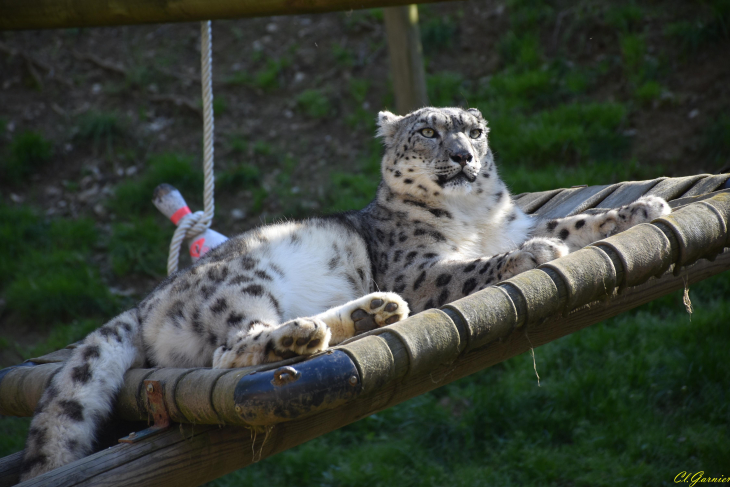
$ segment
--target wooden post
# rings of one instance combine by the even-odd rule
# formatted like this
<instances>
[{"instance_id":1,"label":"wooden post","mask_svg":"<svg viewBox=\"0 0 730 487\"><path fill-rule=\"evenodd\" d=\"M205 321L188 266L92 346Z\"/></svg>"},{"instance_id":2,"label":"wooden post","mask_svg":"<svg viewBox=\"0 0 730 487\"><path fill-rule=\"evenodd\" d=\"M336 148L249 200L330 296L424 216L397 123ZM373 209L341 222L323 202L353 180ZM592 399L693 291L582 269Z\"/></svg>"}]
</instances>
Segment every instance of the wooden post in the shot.
<instances>
[{"instance_id":1,"label":"wooden post","mask_svg":"<svg viewBox=\"0 0 730 487\"><path fill-rule=\"evenodd\" d=\"M422 49L418 24L418 11L415 3L407 6L389 7L384 9L384 17L388 42L392 76L397 112L403 115L417 109L428 105Z\"/></svg>"}]
</instances>

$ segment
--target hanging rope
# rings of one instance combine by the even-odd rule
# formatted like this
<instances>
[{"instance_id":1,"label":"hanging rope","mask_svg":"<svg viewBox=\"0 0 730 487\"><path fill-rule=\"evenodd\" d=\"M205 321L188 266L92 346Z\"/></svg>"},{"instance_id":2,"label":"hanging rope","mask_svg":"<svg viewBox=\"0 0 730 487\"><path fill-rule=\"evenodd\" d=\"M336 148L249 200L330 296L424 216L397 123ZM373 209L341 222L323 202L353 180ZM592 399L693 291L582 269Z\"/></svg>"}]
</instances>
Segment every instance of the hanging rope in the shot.
<instances>
[{"instance_id":1,"label":"hanging rope","mask_svg":"<svg viewBox=\"0 0 730 487\"><path fill-rule=\"evenodd\" d=\"M211 21L202 21L201 26L201 82L203 106L204 141L203 165L204 173L204 211L200 211L187 215L179 223L172 238L170 245L167 267L168 275L177 271L178 267L180 248L184 240L200 234L210 228L214 213L214 122L213 107L212 72Z\"/></svg>"}]
</instances>

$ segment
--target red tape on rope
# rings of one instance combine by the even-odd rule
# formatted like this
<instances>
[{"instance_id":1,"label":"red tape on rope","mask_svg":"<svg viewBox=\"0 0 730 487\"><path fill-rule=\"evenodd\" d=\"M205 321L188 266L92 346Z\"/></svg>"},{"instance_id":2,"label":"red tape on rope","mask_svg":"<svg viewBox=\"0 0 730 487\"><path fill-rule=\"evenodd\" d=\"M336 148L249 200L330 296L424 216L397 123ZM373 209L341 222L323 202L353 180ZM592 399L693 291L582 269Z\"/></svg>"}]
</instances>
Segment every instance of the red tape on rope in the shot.
<instances>
[{"instance_id":1,"label":"red tape on rope","mask_svg":"<svg viewBox=\"0 0 730 487\"><path fill-rule=\"evenodd\" d=\"M172 221L176 226L180 220L186 215L192 213L188 206L184 206L175 212L170 218L171 222Z\"/></svg>"}]
</instances>

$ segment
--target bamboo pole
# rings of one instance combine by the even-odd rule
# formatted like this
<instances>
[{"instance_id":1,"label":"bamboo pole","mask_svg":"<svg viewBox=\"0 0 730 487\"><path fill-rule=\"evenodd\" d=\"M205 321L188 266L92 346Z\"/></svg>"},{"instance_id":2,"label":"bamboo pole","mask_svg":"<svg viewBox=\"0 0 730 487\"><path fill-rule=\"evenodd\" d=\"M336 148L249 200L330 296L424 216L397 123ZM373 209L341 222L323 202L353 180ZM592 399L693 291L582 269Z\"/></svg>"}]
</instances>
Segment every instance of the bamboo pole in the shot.
<instances>
[{"instance_id":1,"label":"bamboo pole","mask_svg":"<svg viewBox=\"0 0 730 487\"><path fill-rule=\"evenodd\" d=\"M391 7L384 9L384 18L388 43L392 77L397 113L404 115L417 109L428 105L423 57L418 22L418 10L415 4L404 6Z\"/></svg>"},{"instance_id":2,"label":"bamboo pole","mask_svg":"<svg viewBox=\"0 0 730 487\"><path fill-rule=\"evenodd\" d=\"M311 14L395 6L410 4L413 0L301 0L183 0L154 2L147 0L66 0L62 2L55 0L0 0L0 30L43 29L179 22L286 15ZM420 3L428 3L435 0L425 0Z\"/></svg>"}]
</instances>

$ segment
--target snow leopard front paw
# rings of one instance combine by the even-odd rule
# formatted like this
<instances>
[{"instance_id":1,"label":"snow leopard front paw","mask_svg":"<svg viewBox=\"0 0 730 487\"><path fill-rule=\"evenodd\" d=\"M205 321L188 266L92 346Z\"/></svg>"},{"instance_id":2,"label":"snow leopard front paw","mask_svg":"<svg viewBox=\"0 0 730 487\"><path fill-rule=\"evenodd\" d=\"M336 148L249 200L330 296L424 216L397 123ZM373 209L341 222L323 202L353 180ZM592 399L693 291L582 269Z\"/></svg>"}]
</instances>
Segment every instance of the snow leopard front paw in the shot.
<instances>
[{"instance_id":1,"label":"snow leopard front paw","mask_svg":"<svg viewBox=\"0 0 730 487\"><path fill-rule=\"evenodd\" d=\"M353 302L352 305L353 309L349 312L349 316L354 325L355 334L359 334L370 330L388 325L393 324L406 318L410 311L407 303L398 294L389 292L375 292L367 295L360 299Z\"/></svg>"},{"instance_id":2,"label":"snow leopard front paw","mask_svg":"<svg viewBox=\"0 0 730 487\"><path fill-rule=\"evenodd\" d=\"M618 215L615 234L638 224L652 221L657 218L671 213L671 208L667 202L662 198L654 196L644 196L636 201L622 207L617 210Z\"/></svg>"},{"instance_id":3,"label":"snow leopard front paw","mask_svg":"<svg viewBox=\"0 0 730 487\"><path fill-rule=\"evenodd\" d=\"M277 327L269 325L255 327L252 331L245 332L241 331L231 338L227 344L215 350L212 364L213 368L235 368L249 366L291 358L300 355L310 355L329 347L331 331L323 321L316 318L300 318L289 321Z\"/></svg>"},{"instance_id":4,"label":"snow leopard front paw","mask_svg":"<svg viewBox=\"0 0 730 487\"><path fill-rule=\"evenodd\" d=\"M654 196L645 196L632 203L610 211L598 217L595 223L600 238L606 238L629 229L638 224L648 222L665 215L671 213L671 208L664 199Z\"/></svg>"},{"instance_id":5,"label":"snow leopard front paw","mask_svg":"<svg viewBox=\"0 0 730 487\"><path fill-rule=\"evenodd\" d=\"M519 249L509 254L503 268L502 275L502 279L506 279L522 272L536 268L540 265L566 255L570 252L567 245L560 240L551 238L533 238L521 245Z\"/></svg>"},{"instance_id":6,"label":"snow leopard front paw","mask_svg":"<svg viewBox=\"0 0 730 487\"><path fill-rule=\"evenodd\" d=\"M331 332L328 326L320 319L316 317L299 318L286 322L274 331L271 343L272 347L270 351L269 358L275 360L290 358L297 355L309 355L327 349L329 346L331 336Z\"/></svg>"}]
</instances>

